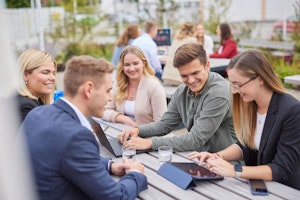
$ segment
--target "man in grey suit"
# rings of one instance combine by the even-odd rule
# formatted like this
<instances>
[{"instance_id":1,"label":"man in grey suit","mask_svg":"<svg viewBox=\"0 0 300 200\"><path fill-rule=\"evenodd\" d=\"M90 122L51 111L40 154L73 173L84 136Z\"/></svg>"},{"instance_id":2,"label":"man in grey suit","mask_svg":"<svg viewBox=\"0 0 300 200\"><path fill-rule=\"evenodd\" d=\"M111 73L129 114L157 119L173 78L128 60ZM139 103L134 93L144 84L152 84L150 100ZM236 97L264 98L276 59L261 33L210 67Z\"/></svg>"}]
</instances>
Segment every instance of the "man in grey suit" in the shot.
<instances>
[{"instance_id":1,"label":"man in grey suit","mask_svg":"<svg viewBox=\"0 0 300 200\"><path fill-rule=\"evenodd\" d=\"M39 195L39 199L107 199L135 199L139 192L147 188L147 179L143 173L145 168L141 163L126 159L121 163L113 162L109 158L104 158L99 155L99 147L91 126L87 118L93 116L98 117L102 117L104 106L111 97L110 93L112 85L111 73L113 69L112 64L102 59L98 59L88 56L80 56L72 58L68 61L64 76L64 98L57 100L54 104L40 107L33 109L25 119L22 126L25 133L25 137L27 141L36 183ZM124 175L118 182L114 181L109 174Z\"/></svg>"}]
</instances>

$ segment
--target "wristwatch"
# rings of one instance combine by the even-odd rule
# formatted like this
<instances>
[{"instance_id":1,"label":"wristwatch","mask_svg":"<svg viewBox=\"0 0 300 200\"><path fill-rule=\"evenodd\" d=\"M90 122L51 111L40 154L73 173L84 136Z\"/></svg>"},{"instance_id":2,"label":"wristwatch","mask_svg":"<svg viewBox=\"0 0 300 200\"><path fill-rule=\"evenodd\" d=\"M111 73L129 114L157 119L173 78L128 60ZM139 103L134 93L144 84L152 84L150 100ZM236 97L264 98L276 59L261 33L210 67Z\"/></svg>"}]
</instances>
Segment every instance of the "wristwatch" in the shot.
<instances>
[{"instance_id":1,"label":"wristwatch","mask_svg":"<svg viewBox=\"0 0 300 200\"><path fill-rule=\"evenodd\" d=\"M238 164L235 164L234 167L236 173L235 174L235 178L240 178L241 174L243 169L242 170L242 165Z\"/></svg>"}]
</instances>

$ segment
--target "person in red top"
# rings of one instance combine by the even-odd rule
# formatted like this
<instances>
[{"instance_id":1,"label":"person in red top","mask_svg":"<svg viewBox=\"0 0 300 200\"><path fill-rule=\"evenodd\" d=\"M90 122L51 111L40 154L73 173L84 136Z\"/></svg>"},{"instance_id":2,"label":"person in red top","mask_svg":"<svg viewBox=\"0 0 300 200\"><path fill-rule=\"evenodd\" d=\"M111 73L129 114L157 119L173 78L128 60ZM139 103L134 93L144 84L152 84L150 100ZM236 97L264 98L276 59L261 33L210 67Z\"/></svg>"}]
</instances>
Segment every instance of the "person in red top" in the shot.
<instances>
[{"instance_id":1,"label":"person in red top","mask_svg":"<svg viewBox=\"0 0 300 200\"><path fill-rule=\"evenodd\" d=\"M233 39L233 37L231 33L230 26L226 23L223 23L219 24L216 30L218 36L220 36L220 45L216 51L214 53L210 54L210 58L231 58L238 54L237 48L237 44L236 43Z\"/></svg>"}]
</instances>

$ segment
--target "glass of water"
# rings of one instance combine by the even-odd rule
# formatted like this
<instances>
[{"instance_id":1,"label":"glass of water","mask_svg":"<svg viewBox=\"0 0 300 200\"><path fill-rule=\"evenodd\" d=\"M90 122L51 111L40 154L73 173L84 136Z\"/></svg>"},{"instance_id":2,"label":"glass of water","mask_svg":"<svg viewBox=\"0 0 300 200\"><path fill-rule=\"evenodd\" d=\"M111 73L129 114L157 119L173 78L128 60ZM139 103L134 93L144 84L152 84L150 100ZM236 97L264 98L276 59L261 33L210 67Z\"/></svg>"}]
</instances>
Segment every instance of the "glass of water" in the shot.
<instances>
[{"instance_id":1,"label":"glass of water","mask_svg":"<svg viewBox=\"0 0 300 200\"><path fill-rule=\"evenodd\" d=\"M122 157L125 158L129 159L136 160L136 151L135 147L124 147L123 145L122 150Z\"/></svg>"},{"instance_id":2,"label":"glass of water","mask_svg":"<svg viewBox=\"0 0 300 200\"><path fill-rule=\"evenodd\" d=\"M160 165L161 165L167 162L171 162L172 158L172 156L173 150L171 146L162 146L158 148L159 160Z\"/></svg>"}]
</instances>

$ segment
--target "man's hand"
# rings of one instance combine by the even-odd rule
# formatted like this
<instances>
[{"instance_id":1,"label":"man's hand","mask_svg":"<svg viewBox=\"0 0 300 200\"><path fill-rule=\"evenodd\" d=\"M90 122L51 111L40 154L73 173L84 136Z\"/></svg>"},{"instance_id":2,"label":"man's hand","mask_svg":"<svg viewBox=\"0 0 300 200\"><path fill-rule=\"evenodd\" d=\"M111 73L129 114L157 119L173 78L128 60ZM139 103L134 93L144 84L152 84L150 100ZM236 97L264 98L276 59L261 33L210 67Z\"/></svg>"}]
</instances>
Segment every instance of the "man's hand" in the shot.
<instances>
[{"instance_id":1,"label":"man's hand","mask_svg":"<svg viewBox=\"0 0 300 200\"><path fill-rule=\"evenodd\" d=\"M140 163L142 162L137 161L133 161L132 159L123 158L123 162L125 167L125 170L126 174L132 171L137 171L141 173L144 173L144 165Z\"/></svg>"},{"instance_id":2,"label":"man's hand","mask_svg":"<svg viewBox=\"0 0 300 200\"><path fill-rule=\"evenodd\" d=\"M138 128L134 128L132 129L126 130L119 134L118 137L118 141L122 144L130 138L135 137L137 137L139 133L139 129Z\"/></svg>"},{"instance_id":3,"label":"man's hand","mask_svg":"<svg viewBox=\"0 0 300 200\"><path fill-rule=\"evenodd\" d=\"M111 167L111 173L118 176L121 176L125 174L125 167L124 163L112 162Z\"/></svg>"},{"instance_id":4,"label":"man's hand","mask_svg":"<svg viewBox=\"0 0 300 200\"><path fill-rule=\"evenodd\" d=\"M137 149L135 150L140 150L151 149L152 147L152 140L151 138L147 139L145 139L138 137L131 137L130 140L124 141L123 146L128 147L134 147Z\"/></svg>"}]
</instances>

